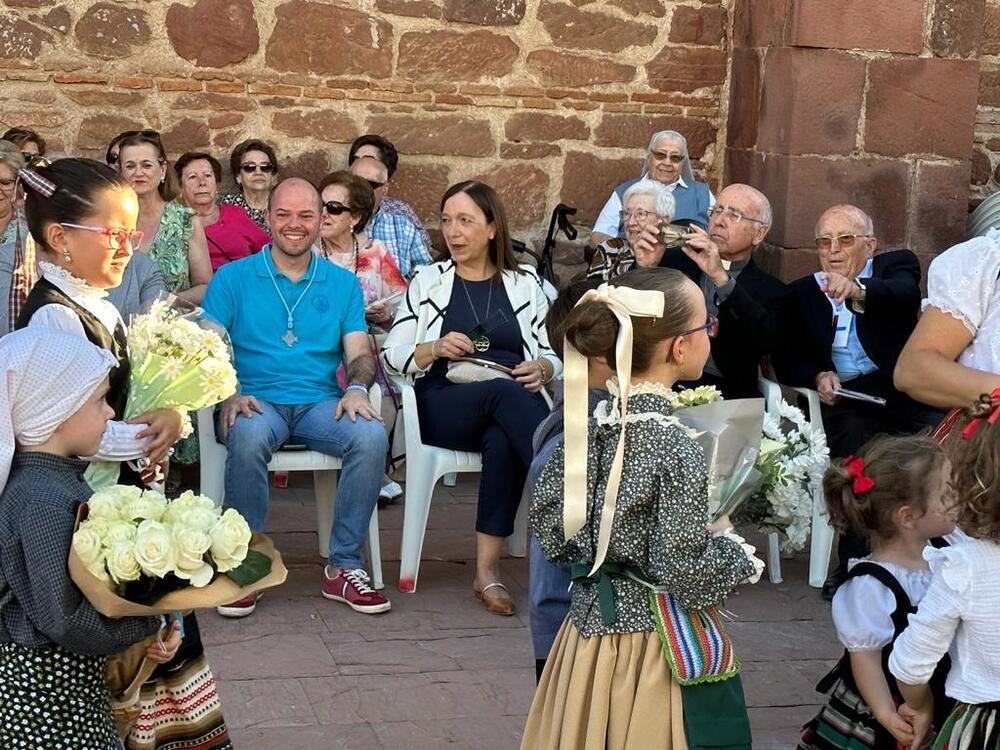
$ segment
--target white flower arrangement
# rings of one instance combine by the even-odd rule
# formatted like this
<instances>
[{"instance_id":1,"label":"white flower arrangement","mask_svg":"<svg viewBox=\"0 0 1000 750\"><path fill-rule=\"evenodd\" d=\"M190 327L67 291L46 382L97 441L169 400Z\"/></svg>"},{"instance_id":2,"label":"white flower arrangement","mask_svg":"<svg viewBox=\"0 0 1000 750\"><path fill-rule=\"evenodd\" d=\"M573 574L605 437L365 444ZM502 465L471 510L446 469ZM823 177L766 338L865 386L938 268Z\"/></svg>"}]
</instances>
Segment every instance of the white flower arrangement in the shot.
<instances>
[{"instance_id":1,"label":"white flower arrangement","mask_svg":"<svg viewBox=\"0 0 1000 750\"><path fill-rule=\"evenodd\" d=\"M89 514L74 533L73 548L88 570L110 589L121 595L138 592L142 598L164 592L164 586L158 583L172 576L176 579L166 586L174 589L186 585L201 588L207 586L218 573L228 573L240 567L248 557L252 533L245 519L234 509L221 510L211 499L188 491L172 502L156 491L121 485L116 485L93 494L88 503Z\"/></svg>"}]
</instances>

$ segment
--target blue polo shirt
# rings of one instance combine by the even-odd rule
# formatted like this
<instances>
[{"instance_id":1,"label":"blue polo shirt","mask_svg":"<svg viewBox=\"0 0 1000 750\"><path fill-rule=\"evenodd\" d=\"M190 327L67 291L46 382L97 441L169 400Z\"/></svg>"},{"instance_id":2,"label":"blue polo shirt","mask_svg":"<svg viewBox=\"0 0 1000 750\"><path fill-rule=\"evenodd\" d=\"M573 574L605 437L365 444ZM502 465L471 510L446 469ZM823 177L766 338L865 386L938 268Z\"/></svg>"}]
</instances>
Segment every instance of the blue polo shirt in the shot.
<instances>
[{"instance_id":1,"label":"blue polo shirt","mask_svg":"<svg viewBox=\"0 0 1000 750\"><path fill-rule=\"evenodd\" d=\"M342 360L342 338L346 333L367 331L362 291L355 276L331 262L314 255L305 274L296 283L277 270L268 244L260 252L224 265L217 270L204 296L203 305L206 314L229 331L234 352L234 362L243 395L255 396L276 404L309 404L342 396L335 374ZM294 312L294 333L298 340L289 347L282 339L287 329L287 313L268 272L269 267L289 308L303 295Z\"/></svg>"}]
</instances>

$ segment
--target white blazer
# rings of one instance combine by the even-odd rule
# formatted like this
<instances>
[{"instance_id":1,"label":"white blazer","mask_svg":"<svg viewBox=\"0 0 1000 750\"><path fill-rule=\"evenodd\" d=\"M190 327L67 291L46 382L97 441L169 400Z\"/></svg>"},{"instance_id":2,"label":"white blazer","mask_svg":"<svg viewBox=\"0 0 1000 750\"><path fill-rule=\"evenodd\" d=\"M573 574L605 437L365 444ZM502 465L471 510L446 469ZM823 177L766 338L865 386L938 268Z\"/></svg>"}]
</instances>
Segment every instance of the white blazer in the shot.
<instances>
[{"instance_id":1,"label":"white blazer","mask_svg":"<svg viewBox=\"0 0 1000 750\"><path fill-rule=\"evenodd\" d=\"M454 260L448 259L419 267L408 288L405 300L397 310L393 324L384 341L381 350L382 359L391 370L406 377L411 381L426 374L430 367L422 368L417 366L414 356L416 346L441 337L441 329L451 298L456 273ZM554 378L560 375L563 365L550 346L545 325L548 303L540 278L535 270L529 266L520 266L523 273L504 271L502 278L504 287L518 322L525 361L545 357L553 366Z\"/></svg>"}]
</instances>

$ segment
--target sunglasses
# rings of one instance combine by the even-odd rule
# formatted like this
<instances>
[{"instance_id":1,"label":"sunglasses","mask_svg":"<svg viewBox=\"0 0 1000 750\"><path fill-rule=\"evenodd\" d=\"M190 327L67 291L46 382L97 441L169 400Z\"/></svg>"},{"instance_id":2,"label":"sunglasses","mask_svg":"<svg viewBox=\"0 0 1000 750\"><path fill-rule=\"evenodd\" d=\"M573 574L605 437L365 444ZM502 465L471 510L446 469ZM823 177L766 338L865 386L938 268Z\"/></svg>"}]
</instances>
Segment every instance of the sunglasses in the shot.
<instances>
[{"instance_id":1,"label":"sunglasses","mask_svg":"<svg viewBox=\"0 0 1000 750\"><path fill-rule=\"evenodd\" d=\"M679 164L683 162L685 158L684 155L675 153L671 155L665 152L655 151L652 152L652 156L659 161L668 160L673 164Z\"/></svg>"},{"instance_id":2,"label":"sunglasses","mask_svg":"<svg viewBox=\"0 0 1000 750\"><path fill-rule=\"evenodd\" d=\"M870 235L852 234L842 234L835 237L822 236L815 239L817 249L825 251L830 250L835 242L842 248L850 248L854 246L858 239L868 238Z\"/></svg>"},{"instance_id":3,"label":"sunglasses","mask_svg":"<svg viewBox=\"0 0 1000 750\"><path fill-rule=\"evenodd\" d=\"M350 211L351 209L338 201L328 201L323 203L323 208L328 214L338 216Z\"/></svg>"},{"instance_id":4,"label":"sunglasses","mask_svg":"<svg viewBox=\"0 0 1000 750\"><path fill-rule=\"evenodd\" d=\"M383 187L388 183L384 182L380 182L372 180L365 180L370 187L373 191L377 190L382 187Z\"/></svg>"},{"instance_id":5,"label":"sunglasses","mask_svg":"<svg viewBox=\"0 0 1000 750\"><path fill-rule=\"evenodd\" d=\"M160 142L160 132L153 130L134 130L123 132L114 140L106 153L106 164L113 165L119 162L119 153L110 151L114 146L131 137L136 136L140 136Z\"/></svg>"},{"instance_id":6,"label":"sunglasses","mask_svg":"<svg viewBox=\"0 0 1000 750\"><path fill-rule=\"evenodd\" d=\"M276 171L275 165L271 163L254 163L248 162L243 164L242 164L240 168L243 173L250 174L256 171L259 171L266 174L270 174Z\"/></svg>"},{"instance_id":7,"label":"sunglasses","mask_svg":"<svg viewBox=\"0 0 1000 750\"><path fill-rule=\"evenodd\" d=\"M71 223L60 223L60 226L87 231L100 233L106 237L108 241L109 249L117 251L125 247L128 242L134 247L140 245L144 236L143 232L138 230L132 231L124 229L75 224Z\"/></svg>"}]
</instances>

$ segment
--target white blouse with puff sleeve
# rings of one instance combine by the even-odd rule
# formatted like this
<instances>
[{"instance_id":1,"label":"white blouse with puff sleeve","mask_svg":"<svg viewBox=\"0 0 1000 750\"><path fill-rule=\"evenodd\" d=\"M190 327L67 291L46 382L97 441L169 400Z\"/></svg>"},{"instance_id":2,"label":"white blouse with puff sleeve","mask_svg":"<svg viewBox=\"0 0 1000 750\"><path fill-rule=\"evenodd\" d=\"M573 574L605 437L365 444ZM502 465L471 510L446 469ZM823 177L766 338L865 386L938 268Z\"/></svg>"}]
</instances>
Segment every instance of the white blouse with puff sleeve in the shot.
<instances>
[{"instance_id":1,"label":"white blouse with puff sleeve","mask_svg":"<svg viewBox=\"0 0 1000 750\"><path fill-rule=\"evenodd\" d=\"M871 575L862 575L848 580L838 588L832 603L832 613L836 632L839 640L848 651L879 651L892 641L894 628L891 617L896 608L896 600L891 590ZM900 584L914 606L918 605L926 593L931 581L931 570L915 570L884 561L871 561L886 569ZM851 560L851 568L863 560Z\"/></svg>"},{"instance_id":2,"label":"white blouse with puff sleeve","mask_svg":"<svg viewBox=\"0 0 1000 750\"><path fill-rule=\"evenodd\" d=\"M908 684L923 684L928 682L938 662L951 646L952 664L946 683L946 695L959 701L972 704L1000 701L1000 576L1000 546L988 541L974 539L945 549L928 549L923 552L933 572L932 582L916 614L910 617L908 626L896 642L889 660L889 669L898 680Z\"/></svg>"},{"instance_id":3,"label":"white blouse with puff sleeve","mask_svg":"<svg viewBox=\"0 0 1000 750\"><path fill-rule=\"evenodd\" d=\"M923 307L932 306L962 322L974 338L957 359L960 364L985 372L1000 373L1000 285L997 280L1000 275L1000 231L990 228L985 236L976 238L951 247L932 261L928 271L928 296L923 302Z\"/></svg>"}]
</instances>

